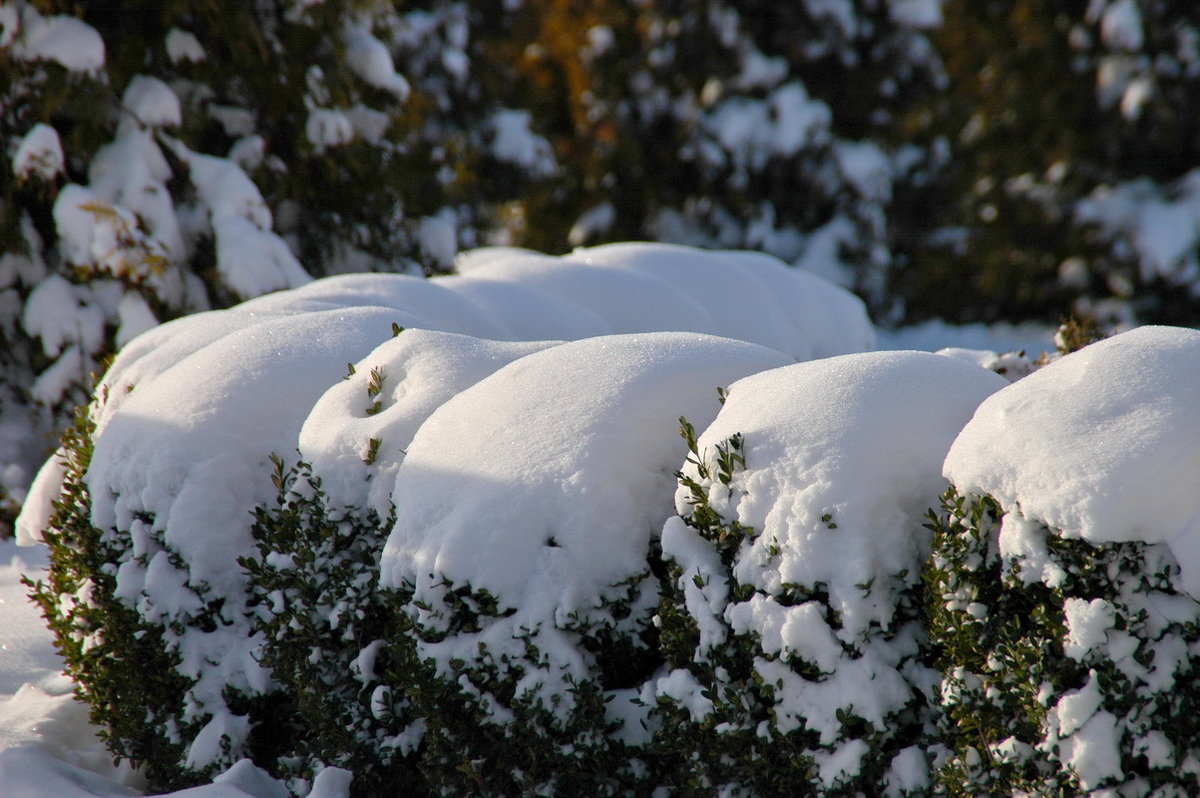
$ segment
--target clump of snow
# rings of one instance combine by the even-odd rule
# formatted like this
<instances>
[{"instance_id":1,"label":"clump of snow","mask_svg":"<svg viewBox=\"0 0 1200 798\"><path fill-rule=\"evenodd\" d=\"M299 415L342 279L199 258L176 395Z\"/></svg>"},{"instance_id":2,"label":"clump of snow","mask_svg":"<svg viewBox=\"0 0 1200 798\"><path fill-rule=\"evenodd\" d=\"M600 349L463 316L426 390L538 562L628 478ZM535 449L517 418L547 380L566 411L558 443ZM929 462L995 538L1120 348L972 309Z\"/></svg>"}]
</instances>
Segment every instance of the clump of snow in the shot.
<instances>
[{"instance_id":1,"label":"clump of snow","mask_svg":"<svg viewBox=\"0 0 1200 798\"><path fill-rule=\"evenodd\" d=\"M252 297L285 288L297 287L311 280L285 242L271 230L272 215L256 186L238 165L228 160L193 152L177 141L172 141L172 151L188 166L191 179L207 212L216 240L218 269L227 285L241 297Z\"/></svg>"},{"instance_id":2,"label":"clump of snow","mask_svg":"<svg viewBox=\"0 0 1200 798\"><path fill-rule=\"evenodd\" d=\"M342 146L351 143L354 139L354 127L348 117L338 109L314 108L309 113L305 127L306 136L313 146L315 151L319 153L329 148Z\"/></svg>"},{"instance_id":3,"label":"clump of snow","mask_svg":"<svg viewBox=\"0 0 1200 798\"><path fill-rule=\"evenodd\" d=\"M530 112L522 110L500 109L488 120L493 136L491 152L498 160L522 167L535 177L544 177L554 174L558 168L550 143L543 137L533 132L530 127L532 119Z\"/></svg>"},{"instance_id":4,"label":"clump of snow","mask_svg":"<svg viewBox=\"0 0 1200 798\"><path fill-rule=\"evenodd\" d=\"M122 98L122 106L142 124L151 127L175 127L181 124L182 114L179 99L167 84L156 78L145 75L135 75L126 88Z\"/></svg>"},{"instance_id":5,"label":"clump of snow","mask_svg":"<svg viewBox=\"0 0 1200 798\"><path fill-rule=\"evenodd\" d=\"M860 777L867 743L846 729L843 718L853 716L872 726L872 757L901 756L890 742L910 741L899 714L917 703L932 675L918 657L922 639L914 598L930 539L922 518L945 486L940 467L950 443L981 400L1007 384L1002 377L973 365L926 352L881 352L847 355L793 365L749 376L731 385L720 413L697 438L696 453L683 466L675 503L680 516L667 522L662 535L663 555L680 574L675 583L699 641L686 668L708 680L693 686L721 707L712 714L728 722L717 736L754 730L754 718L767 717L755 737L800 747L816 762L821 788ZM674 671L656 683L647 699L678 702L695 718L698 698L681 694L683 683ZM928 781L924 758L913 763L911 750L895 763L897 784ZM726 670L750 667L753 681L773 686L765 698L752 694ZM722 448L736 439L741 462L722 476ZM720 535L697 520L699 503L722 519ZM722 540L743 530L745 536L730 553L721 555ZM702 727L675 729L680 736L700 735ZM781 738L804 730L808 737Z\"/></svg>"},{"instance_id":6,"label":"clump of snow","mask_svg":"<svg viewBox=\"0 0 1200 798\"><path fill-rule=\"evenodd\" d=\"M762 170L772 156L789 157L803 148L828 137L833 114L826 104L809 96L803 84L793 81L771 91L765 99L738 97L723 102L702 117L702 126L720 145L720 149L713 148L702 150L706 156L715 160L714 166L725 166L727 158L737 170Z\"/></svg>"},{"instance_id":7,"label":"clump of snow","mask_svg":"<svg viewBox=\"0 0 1200 798\"><path fill-rule=\"evenodd\" d=\"M12 19L5 20L6 35L15 35L11 45L11 54L21 61L49 61L57 63L71 72L98 73L105 65L105 48L103 40L98 31L77 18L64 15L43 16L30 4L19 4L18 8L20 13L19 25Z\"/></svg>"},{"instance_id":8,"label":"clump of snow","mask_svg":"<svg viewBox=\"0 0 1200 798\"><path fill-rule=\"evenodd\" d=\"M730 387L729 397L716 421L699 437L700 449L710 451L728 436L741 432L746 442L747 470L736 475L730 486L714 486L710 501L721 514L759 531L753 543L740 553L734 572L739 581L776 595L788 584L827 586L830 603L845 622L837 636L849 643L858 639L872 623L888 628L892 602L865 595L858 586L876 579L889 580L906 568L914 578L929 545L920 520L945 484L940 472L945 453L978 404L1007 383L998 375L954 360L916 352L880 352L819 360L748 378ZM687 509L688 494L682 488L675 498L681 512Z\"/></svg>"},{"instance_id":9,"label":"clump of snow","mask_svg":"<svg viewBox=\"0 0 1200 798\"><path fill-rule=\"evenodd\" d=\"M603 202L583 212L573 225L568 233L568 242L575 246L581 246L594 237L600 236L609 230L615 221L616 213L614 206L608 202Z\"/></svg>"},{"instance_id":10,"label":"clump of snow","mask_svg":"<svg viewBox=\"0 0 1200 798\"><path fill-rule=\"evenodd\" d=\"M391 93L401 102L406 100L411 90L408 81L401 75L397 73L390 53L385 44L375 37L368 28L352 25L348 25L343 32L343 42L345 46L345 56L348 66L369 85Z\"/></svg>"},{"instance_id":11,"label":"clump of snow","mask_svg":"<svg viewBox=\"0 0 1200 798\"><path fill-rule=\"evenodd\" d=\"M1143 48L1144 36L1141 13L1136 0L1111 0L1108 4L1094 2L1091 6L1104 8L1100 20L1101 35L1104 42L1111 49L1137 53Z\"/></svg>"},{"instance_id":12,"label":"clump of snow","mask_svg":"<svg viewBox=\"0 0 1200 798\"><path fill-rule=\"evenodd\" d=\"M177 65L182 62L200 63L206 60L207 56L201 44L194 34L175 28L171 28L166 35L164 43L171 63Z\"/></svg>"},{"instance_id":13,"label":"clump of snow","mask_svg":"<svg viewBox=\"0 0 1200 798\"><path fill-rule=\"evenodd\" d=\"M1196 254L1197 244L1200 239L1200 170L1192 170L1167 189L1144 178L1112 186L1101 186L1076 205L1075 214L1080 222L1097 225L1108 235L1126 241L1138 263L1140 273L1144 281L1162 277L1185 286L1200 279L1200 266Z\"/></svg>"},{"instance_id":14,"label":"clump of snow","mask_svg":"<svg viewBox=\"0 0 1200 798\"><path fill-rule=\"evenodd\" d=\"M422 250L440 267L447 268L452 266L457 248L457 235L453 212L448 209L436 215L423 218L417 226L415 234Z\"/></svg>"},{"instance_id":15,"label":"clump of snow","mask_svg":"<svg viewBox=\"0 0 1200 798\"><path fill-rule=\"evenodd\" d=\"M366 506L375 509L381 517L387 517L395 474L416 431L428 416L446 401L513 360L549 346L554 342L498 342L455 334L409 329L356 362L353 375L333 385L314 405L299 433L300 456L312 464L314 473L322 478L322 487L334 501L350 506Z\"/></svg>"},{"instance_id":16,"label":"clump of snow","mask_svg":"<svg viewBox=\"0 0 1200 798\"><path fill-rule=\"evenodd\" d=\"M65 160L60 139L56 130L52 127L43 123L38 123L31 128L21 140L12 158L12 173L19 179L34 177L43 180L52 180L64 171Z\"/></svg>"},{"instance_id":17,"label":"clump of snow","mask_svg":"<svg viewBox=\"0 0 1200 798\"><path fill-rule=\"evenodd\" d=\"M1064 535L1096 542L1139 541L1150 543L1166 542L1179 562L1183 584L1192 595L1200 598L1200 502L1194 487L1200 483L1200 461L1193 455L1200 445L1200 412L1192 398L1200 379L1200 332L1182 328L1144 327L1106 339L1064 357L986 400L955 442L945 462L945 474L962 493L990 494L1005 508L1042 523Z\"/></svg>"},{"instance_id":18,"label":"clump of snow","mask_svg":"<svg viewBox=\"0 0 1200 798\"><path fill-rule=\"evenodd\" d=\"M890 18L896 23L905 27L921 30L938 28L942 23L942 0L889 0L888 11Z\"/></svg>"},{"instance_id":19,"label":"clump of snow","mask_svg":"<svg viewBox=\"0 0 1200 798\"><path fill-rule=\"evenodd\" d=\"M142 295L134 291L126 291L122 296L118 309L118 319L119 325L115 341L118 347L123 346L137 336L158 325L159 321L154 312Z\"/></svg>"}]
</instances>

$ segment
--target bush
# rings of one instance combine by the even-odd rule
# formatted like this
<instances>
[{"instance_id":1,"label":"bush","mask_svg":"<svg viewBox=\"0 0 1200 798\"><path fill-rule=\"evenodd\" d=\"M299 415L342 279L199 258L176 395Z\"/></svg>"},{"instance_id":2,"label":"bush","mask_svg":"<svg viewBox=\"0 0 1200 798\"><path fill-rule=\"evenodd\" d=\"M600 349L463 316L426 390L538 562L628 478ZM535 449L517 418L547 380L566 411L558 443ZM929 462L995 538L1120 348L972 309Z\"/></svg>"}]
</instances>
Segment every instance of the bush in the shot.
<instances>
[{"instance_id":1,"label":"bush","mask_svg":"<svg viewBox=\"0 0 1200 798\"><path fill-rule=\"evenodd\" d=\"M662 546L670 574L660 612L661 638L670 671L646 690L663 725L657 739L675 764L674 783L682 795L872 794L923 795L929 783L927 756L937 749L930 725L932 673L923 636L919 570L929 545L920 521L924 506L941 489L940 463L956 432L981 399L1005 383L997 374L947 358L915 353L872 353L801 364L749 377L731 386L719 417L700 437L686 421L682 429L691 453L681 473L676 502L680 515L664 528Z\"/></svg>"},{"instance_id":2,"label":"bush","mask_svg":"<svg viewBox=\"0 0 1200 798\"><path fill-rule=\"evenodd\" d=\"M382 676L397 668L390 663L398 651L386 641L397 639L396 620L378 590L378 558L394 517L381 519L374 511L355 508L330 509L318 479L305 462L288 469L276 458L274 478L279 492L275 505L257 509L253 532L261 555L240 560L249 575L250 590L260 608L259 628L265 635L261 660L277 679L295 717L288 749L276 765L282 776L288 778L294 794L305 795L312 778L327 766L353 771L356 796L394 794L398 789L415 795L429 792L414 756L424 722L402 695L393 700ZM398 669L413 668L411 660Z\"/></svg>"},{"instance_id":3,"label":"bush","mask_svg":"<svg viewBox=\"0 0 1200 798\"><path fill-rule=\"evenodd\" d=\"M953 753L939 769L937 782L949 795L1077 793L1119 788L1124 794L1188 795L1200 788L1200 692L1194 689L1198 666L1194 653L1200 643L1200 604L1180 587L1176 562L1167 545L1130 542L1099 545L1075 539L1002 509L991 497L964 497L951 490L944 495L940 513L932 514L935 539L926 578L930 596L930 639L940 652L942 741Z\"/></svg>"},{"instance_id":4,"label":"bush","mask_svg":"<svg viewBox=\"0 0 1200 798\"><path fill-rule=\"evenodd\" d=\"M758 339L804 357L868 345L873 335L860 302L817 278L792 272L761 255L704 253L676 247L626 245L583 250L566 260L507 250L477 253L466 275L428 280L403 275L341 276L155 328L128 345L99 384L85 423L62 456L44 467L17 526L25 539L46 538L57 553L44 597L94 581L99 610L51 617L65 647L87 634L118 641L136 633L145 644L104 660L80 660L74 673L118 755L147 765L158 787L193 782L250 754L301 786L328 768L352 765L380 784L411 770L409 743L398 740L413 719L463 707L446 728L479 710L469 695L432 700L416 714L405 702L459 688L422 664L449 628L420 608L431 600L417 593L376 598L371 574L355 573L378 548L413 435L435 410L509 362L529 359L553 343L500 341L417 328L442 327L492 336L580 337L622 329L643 331L664 320ZM603 650L646 652L639 638L657 600L647 561L651 538L649 533L628 554L637 565L614 575L593 620L556 619L605 675L596 691L584 684L585 667L573 672L589 724L611 724L608 686L632 681ZM745 362L778 365L790 357L770 349L696 334L679 334L681 350L693 338L748 352ZM308 739L297 729L327 723L328 702L344 698L356 730L327 729ZM329 665L309 662L279 639L296 623L314 646L331 653ZM572 739L586 734L544 705L528 705L529 718ZM134 684L149 667L163 676L161 689L114 697L109 683ZM447 601L489 606L481 584L457 582ZM293 472L268 459L300 444L311 466ZM397 505L402 520L414 505L452 489L443 485ZM445 622L467 637L461 606L445 606ZM365 613L361 620L320 614L343 603ZM759 311L727 318L719 312L727 300ZM795 320L783 312L784 304L827 311ZM73 552L95 538L105 547L82 561ZM475 435L469 425L445 440L468 445ZM532 764L525 785L547 777L548 766ZM377 773L363 762L390 746ZM344 680L312 697L312 686L333 677ZM408 690L404 679L427 679L432 687ZM153 733L130 718L161 719ZM298 615L278 595L294 589ZM712 281L674 282L690 274L715 277ZM628 374L593 390L598 399ZM366 676L372 655L378 663L375 683ZM254 565L261 546L279 549ZM375 640L402 641L364 653ZM524 386L522 393L539 397L542 386Z\"/></svg>"},{"instance_id":5,"label":"bush","mask_svg":"<svg viewBox=\"0 0 1200 798\"><path fill-rule=\"evenodd\" d=\"M408 697L425 720L422 761L440 794L631 794L651 791L656 770L648 764L637 696L642 683L660 663L652 620L659 595L654 563L656 531L670 511L670 465L680 454L666 424L679 407L702 418L716 413L705 388L758 369L787 362L775 352L726 340L679 334L592 338L530 355L474 385L438 409L420 429L398 471L394 496L398 517L383 556L381 582L410 628L390 646L412 647L423 668L391 673L393 695Z\"/></svg>"},{"instance_id":6,"label":"bush","mask_svg":"<svg viewBox=\"0 0 1200 798\"><path fill-rule=\"evenodd\" d=\"M181 629L147 619L121 589L119 564L134 561L147 566L154 551L163 551L150 540L151 518L138 518L127 531L103 530L93 526L86 476L92 453L93 425L81 409L74 427L64 434L60 456L65 459L62 489L49 527L42 532L52 554L48 579L28 584L51 629L66 672L76 682L78 695L90 704L92 720L101 728L101 736L115 757L145 766L145 774L153 783L172 790L200 783L220 771L217 761L181 769L179 764L188 758L189 741L197 735L207 719L184 707L184 697L193 682L184 675L179 652L170 642ZM265 763L272 758L271 742L286 739L274 702L229 695L230 703L266 732L246 753ZM220 618L215 607L203 608L206 619Z\"/></svg>"},{"instance_id":7,"label":"bush","mask_svg":"<svg viewBox=\"0 0 1200 798\"><path fill-rule=\"evenodd\" d=\"M1193 482L1200 474L1192 454L1200 419L1190 398L1200 367L1200 332L1148 326L1097 342L1065 355L986 400L959 435L947 457L944 471L954 486L931 517L935 538L925 577L928 588L930 634L942 674L940 735L953 752L939 769L938 781L948 794L1099 793L1182 795L1196 792L1198 775L1196 653L1200 648L1200 582L1195 558ZM1067 328L1060 337L1064 349L1088 337L1085 330Z\"/></svg>"}]
</instances>

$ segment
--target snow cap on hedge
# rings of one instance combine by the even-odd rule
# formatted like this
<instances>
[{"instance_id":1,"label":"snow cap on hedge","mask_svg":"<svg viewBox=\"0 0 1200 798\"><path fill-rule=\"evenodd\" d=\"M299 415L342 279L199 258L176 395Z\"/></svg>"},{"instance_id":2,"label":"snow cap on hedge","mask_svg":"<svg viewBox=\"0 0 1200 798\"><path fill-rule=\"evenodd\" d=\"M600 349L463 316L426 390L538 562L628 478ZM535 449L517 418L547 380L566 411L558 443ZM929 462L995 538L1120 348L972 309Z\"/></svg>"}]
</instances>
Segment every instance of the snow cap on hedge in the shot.
<instances>
[{"instance_id":1,"label":"snow cap on hedge","mask_svg":"<svg viewBox=\"0 0 1200 798\"><path fill-rule=\"evenodd\" d=\"M873 622L887 629L895 608L886 589L864 593L860 586L907 571L914 580L929 546L922 528L922 517L945 485L939 469L949 446L980 402L1008 383L1001 375L958 360L922 352L881 352L850 355L798 364L750 376L732 385L718 418L697 438L700 452L710 451L733 434L744 435L746 469L735 473L729 485L712 484L709 498L714 511L760 532L738 555L733 574L738 581L777 596L788 585L827 585L830 604L844 620L838 636L853 644ZM680 486L675 501L680 514L690 511L690 491ZM682 472L695 477L695 465L688 463ZM795 642L809 648L814 640Z\"/></svg>"},{"instance_id":2,"label":"snow cap on hedge","mask_svg":"<svg viewBox=\"0 0 1200 798\"><path fill-rule=\"evenodd\" d=\"M384 518L388 515L395 474L417 429L433 411L453 396L516 359L556 344L551 341L519 342L494 341L450 333L410 329L383 344L355 364L353 375L331 386L313 407L298 435L301 458L310 463L328 495L346 506L368 506ZM378 382L379 392L372 394L372 382Z\"/></svg>"},{"instance_id":3,"label":"snow cap on hedge","mask_svg":"<svg viewBox=\"0 0 1200 798\"><path fill-rule=\"evenodd\" d=\"M671 512L673 473L685 453L676 432L680 414L707 423L719 408L715 389L746 375L787 363L789 357L757 345L692 333L654 333L594 338L565 344L519 359L443 404L419 429L398 472L393 496L398 516L381 561L381 583L388 588L414 587L413 606L439 606L445 592L443 581L489 591L509 617L489 618L480 633L454 636L426 653L440 661L474 660L483 641L496 659L509 650L518 658L525 652L517 632L523 628L547 632L539 641L554 667L583 677L577 653L549 641L549 630L568 626L573 612L585 620L622 592L618 583L645 575L649 543ZM420 622L436 626L438 621L422 610Z\"/></svg>"},{"instance_id":4,"label":"snow cap on hedge","mask_svg":"<svg viewBox=\"0 0 1200 798\"><path fill-rule=\"evenodd\" d=\"M227 310L189 316L151 330L126 344L96 392L107 400L92 412L98 436L129 393L206 347L222 347L222 339L246 327L293 315L367 306L393 309L392 321L405 327L447 331L494 340L571 340L600 335L676 328L738 338L769 346L801 359L872 348L875 334L860 299L827 281L765 255L739 252L711 252L687 247L638 243L580 249L561 259L515 248L487 248L462 255L459 262L463 275L427 279L391 274L353 274L317 280L295 289L269 294ZM62 476L57 457L50 459L29 493L38 500L26 505L17 526L21 541L36 542L52 511L50 504ZM347 350L342 363L357 361L369 348ZM291 452L294 441L279 451Z\"/></svg>"},{"instance_id":5,"label":"snow cap on hedge","mask_svg":"<svg viewBox=\"0 0 1200 798\"><path fill-rule=\"evenodd\" d=\"M787 267L778 259L757 252L711 251L666 244L622 243L579 249L558 259L511 247L481 250L459 260L459 269L471 280L518 282L527 289L548 293L576 306L583 315L601 317L614 333L671 329L707 333L762 344L803 360L872 349L876 338L862 301L852 294L803 269Z\"/></svg>"},{"instance_id":6,"label":"snow cap on hedge","mask_svg":"<svg viewBox=\"0 0 1200 798\"><path fill-rule=\"evenodd\" d=\"M990 494L1006 509L1047 525L1062 534L1098 543L1123 541L1166 542L1181 565L1183 585L1193 596L1200 597L1200 413L1197 390L1200 385L1200 331L1169 327L1143 327L1101 341L1060 359L989 398L954 442L943 470L961 493Z\"/></svg>"}]
</instances>

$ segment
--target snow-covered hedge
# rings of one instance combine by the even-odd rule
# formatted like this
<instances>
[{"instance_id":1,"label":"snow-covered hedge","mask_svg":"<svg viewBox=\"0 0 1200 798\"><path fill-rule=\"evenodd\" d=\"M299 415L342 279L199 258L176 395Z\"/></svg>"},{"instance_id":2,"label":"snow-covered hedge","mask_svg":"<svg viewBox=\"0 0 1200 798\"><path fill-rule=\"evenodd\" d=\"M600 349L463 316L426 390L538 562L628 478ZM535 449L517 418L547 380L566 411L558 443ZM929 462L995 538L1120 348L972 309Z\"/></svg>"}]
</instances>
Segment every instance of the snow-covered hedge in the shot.
<instances>
[{"instance_id":1,"label":"snow-covered hedge","mask_svg":"<svg viewBox=\"0 0 1200 798\"><path fill-rule=\"evenodd\" d=\"M700 435L684 424L691 453L681 472L676 504L679 514L663 528L662 551L671 572L661 611L661 635L670 670L647 688L646 698L662 719L661 746L675 761L680 792L691 795L918 795L928 789L932 672L922 626L921 567L930 547L922 516L944 487L940 471L947 448L982 399L1008 383L994 372L940 355L892 352L851 355L795 365L751 376L731 385L718 418Z\"/></svg>"},{"instance_id":2,"label":"snow-covered hedge","mask_svg":"<svg viewBox=\"0 0 1200 798\"><path fill-rule=\"evenodd\" d=\"M930 590L930 633L941 654L942 740L952 751L938 776L949 794L1051 794L1192 795L1200 788L1200 692L1197 688L1200 624L1196 486L1200 480L1200 416L1195 391L1200 375L1200 332L1151 326L1123 334L1070 354L988 398L955 441L944 468L954 485L934 518L936 538L926 577Z\"/></svg>"},{"instance_id":3,"label":"snow-covered hedge","mask_svg":"<svg viewBox=\"0 0 1200 798\"><path fill-rule=\"evenodd\" d=\"M1200 557L1197 553L1200 331L1144 327L1057 358L1025 377L1027 363L969 351L868 353L874 335L861 303L838 287L763 256L641 244L583 249L561 259L509 248L473 252L454 277L342 276L158 327L132 341L113 364L56 456L42 470L20 521L21 536L50 544L53 568L34 592L113 753L142 765L158 787L196 783L247 757L273 771L295 795L413 795L802 794L1190 794L1200 788L1200 673ZM1063 348L1091 339L1083 327L1063 329Z\"/></svg>"},{"instance_id":4,"label":"snow-covered hedge","mask_svg":"<svg viewBox=\"0 0 1200 798\"><path fill-rule=\"evenodd\" d=\"M716 387L765 367L870 348L874 335L861 303L843 290L764 256L649 245L613 245L553 258L515 250L485 250L462 259L461 275L436 279L375 275L334 277L222 311L191 316L147 332L125 348L103 379L76 435L38 477L18 527L25 539L46 538L56 557L51 582L38 589L75 675L119 755L152 764L152 777L162 784L186 783L249 754L270 760L296 732L281 732L305 706L280 686L356 675L365 689L374 670L399 663L401 654L375 651L341 623L346 608L361 610L371 636L377 619L409 619L411 645L474 631L447 621L497 588L469 571L440 570L454 588L447 591L393 556L382 577L402 611L381 614L363 594L372 577L350 572L387 533L412 556L437 550L435 506L408 496L398 475L419 470L404 455L424 451L416 432L439 406L512 360L508 375L556 356L547 344L500 343L682 330L676 337L646 336L591 345L587 355L547 368L546 379L593 370L611 375L591 399L622 404L646 393L643 415L630 418L642 430L664 423L668 440L680 411L702 419ZM611 474L590 475L582 461L562 482L586 495L595 515L629 513L631 543L620 551L641 564L631 570L615 553L603 577L628 581L628 598L597 585L573 597L578 613L521 616L550 635L577 635L581 647L617 634L632 640L651 600L638 596L654 534L667 516L610 493ZM508 389L530 394L519 419L557 421L560 449L586 451L611 437L598 425L585 441L587 424L564 413L583 399L542 396L539 383L514 380ZM281 651L289 627L307 622L310 645L339 652L328 662L311 650L314 671L302 674L301 659ZM559 658L526 657L557 678L586 682L578 650L564 644ZM403 695L373 691L364 716L406 716ZM569 503L564 499L563 531L549 531L559 557L591 556L573 548ZM669 511L670 474L683 453L669 449L657 455ZM497 475L523 436L494 443ZM511 490L477 510L482 519L518 501ZM309 580L309 595L286 593L293 567ZM297 445L311 468L274 466L273 454L292 461ZM679 377L656 395L655 362ZM310 772L301 749L281 765L299 775ZM613 470L636 469L636 448L610 461ZM459 423L465 448L481 434L468 419ZM401 757L411 746L397 730L386 741ZM537 452L527 451L525 472L536 475ZM394 500L400 517L394 531L386 523ZM326 588L344 591L346 604L330 601ZM262 561L252 578L238 560ZM140 679L153 689L127 690ZM321 671L339 660L348 668Z\"/></svg>"}]
</instances>

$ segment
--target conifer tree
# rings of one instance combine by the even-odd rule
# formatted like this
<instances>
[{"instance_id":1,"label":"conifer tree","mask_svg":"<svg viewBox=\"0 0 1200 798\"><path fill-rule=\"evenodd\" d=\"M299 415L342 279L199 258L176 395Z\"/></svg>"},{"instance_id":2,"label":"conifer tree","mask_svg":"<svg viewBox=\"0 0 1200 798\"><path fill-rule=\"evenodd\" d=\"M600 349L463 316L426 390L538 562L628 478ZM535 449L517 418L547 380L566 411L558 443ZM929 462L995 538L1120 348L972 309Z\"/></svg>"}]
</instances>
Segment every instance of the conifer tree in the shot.
<instances>
[{"instance_id":1,"label":"conifer tree","mask_svg":"<svg viewBox=\"0 0 1200 798\"><path fill-rule=\"evenodd\" d=\"M911 319L939 316L961 321L1037 318L1049 320L1069 311L1114 320L1184 322L1196 319L1197 237L1192 230L1198 210L1195 165L1200 136L1194 114L1200 58L1196 45L1200 15L1188 6L1150 0L1104 0L1062 3L1043 0L948 1L936 39L949 82L908 128L944 154L942 165L931 172L932 188L896 203L892 219L904 267L894 271L894 287Z\"/></svg>"},{"instance_id":2,"label":"conifer tree","mask_svg":"<svg viewBox=\"0 0 1200 798\"><path fill-rule=\"evenodd\" d=\"M449 269L458 246L479 244L495 224L493 208L537 176L519 159L497 180L478 178L496 172L496 111L473 77L471 28L500 29L496 19L469 17L466 4L444 1L405 11L375 0L168 2L71 3L64 0L15 1L0 8L0 137L6 144L0 163L0 411L0 484L19 501L36 462L52 448L53 429L65 426L95 372L114 349L157 322L294 286L325 273L372 270L441 272Z\"/></svg>"}]
</instances>

